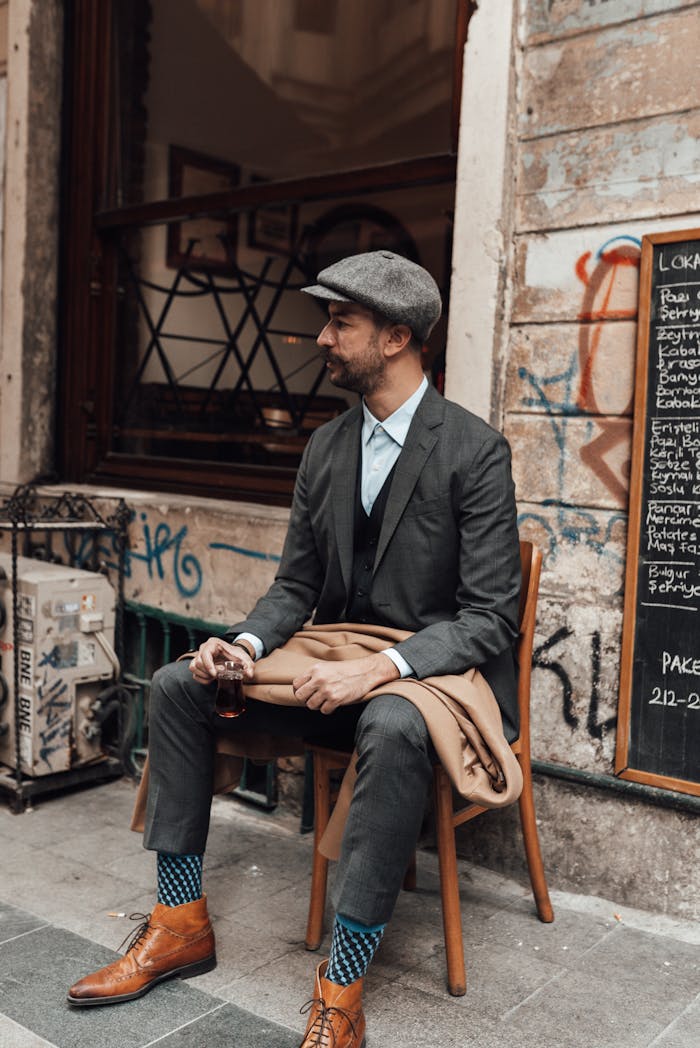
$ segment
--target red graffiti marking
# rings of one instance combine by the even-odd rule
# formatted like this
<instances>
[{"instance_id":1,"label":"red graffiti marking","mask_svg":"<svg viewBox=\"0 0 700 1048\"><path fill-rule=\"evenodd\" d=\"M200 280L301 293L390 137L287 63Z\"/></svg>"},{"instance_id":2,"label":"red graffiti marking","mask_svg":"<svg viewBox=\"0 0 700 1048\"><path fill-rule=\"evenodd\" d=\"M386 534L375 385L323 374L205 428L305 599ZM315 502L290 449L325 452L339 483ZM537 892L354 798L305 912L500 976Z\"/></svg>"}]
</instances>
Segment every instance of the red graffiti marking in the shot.
<instances>
[{"instance_id":1,"label":"red graffiti marking","mask_svg":"<svg viewBox=\"0 0 700 1048\"><path fill-rule=\"evenodd\" d=\"M636 317L636 308L612 308L611 303L612 294L618 278L618 267L640 267L640 250L634 245L625 245L603 252L593 272L589 275L588 268L591 252L587 252L580 256L575 265L576 275L586 287L578 319L582 322L579 335L579 357L581 376L578 399L578 406L583 410L599 413L593 387L593 373L602 332L600 321L616 319L630 319ZM587 327L585 322L597 321L592 327ZM631 405L624 413L631 412Z\"/></svg>"},{"instance_id":2,"label":"red graffiti marking","mask_svg":"<svg viewBox=\"0 0 700 1048\"><path fill-rule=\"evenodd\" d=\"M591 252L586 252L580 256L575 265L576 275L587 288L582 301L582 308L578 315L578 319L584 321L633 318L636 314L636 309L610 309L610 300L616 281L618 267L630 267L639 268L640 262L640 249L635 245L628 244L602 252L592 274L588 274L588 263L591 257ZM607 288L603 292L604 297L600 308L594 308L596 298L606 280L608 278Z\"/></svg>"},{"instance_id":3,"label":"red graffiti marking","mask_svg":"<svg viewBox=\"0 0 700 1048\"><path fill-rule=\"evenodd\" d=\"M584 252L575 263L575 275L584 284L585 289L578 318L580 322L579 339L579 363L581 375L576 405L583 411L601 415L594 387L594 373L603 331L603 323L610 320L633 319L636 315L636 307L623 308L615 304L613 296L625 268L638 268L640 263L640 249L634 244L623 244L602 252L593 270L589 274L590 252ZM600 435L580 450L581 459L596 475L619 502L624 504L628 488L629 461L627 456L621 461L619 446L629 444L631 423L625 418L599 419ZM623 417L631 414L633 403L631 399L622 412Z\"/></svg>"},{"instance_id":4,"label":"red graffiti marking","mask_svg":"<svg viewBox=\"0 0 700 1048\"><path fill-rule=\"evenodd\" d=\"M595 439L580 449L580 458L605 485L608 490L615 498L619 505L626 506L631 463L628 451L631 439L631 420L627 418L609 418L596 420L601 431Z\"/></svg>"}]
</instances>

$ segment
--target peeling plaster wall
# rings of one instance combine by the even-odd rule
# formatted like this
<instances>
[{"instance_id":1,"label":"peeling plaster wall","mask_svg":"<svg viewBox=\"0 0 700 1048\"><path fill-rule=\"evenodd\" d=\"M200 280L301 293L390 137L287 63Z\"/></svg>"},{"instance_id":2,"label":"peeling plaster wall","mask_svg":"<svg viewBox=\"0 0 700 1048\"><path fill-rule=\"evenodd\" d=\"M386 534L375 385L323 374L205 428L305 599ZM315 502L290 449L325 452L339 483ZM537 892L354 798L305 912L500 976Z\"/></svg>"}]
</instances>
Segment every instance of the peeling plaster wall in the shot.
<instances>
[{"instance_id":1,"label":"peeling plaster wall","mask_svg":"<svg viewBox=\"0 0 700 1048\"><path fill-rule=\"evenodd\" d=\"M503 411L504 430L511 441L522 532L537 542L546 554L535 682L535 734L538 756L608 773L612 768L627 511L640 240L644 232L700 226L700 116L696 59L700 38L698 7L680 3L575 4L569 0L537 0L523 5L519 30L522 58L517 107L516 186L511 283L512 307ZM572 697L568 699L563 678L571 683Z\"/></svg>"},{"instance_id":2,"label":"peeling plaster wall","mask_svg":"<svg viewBox=\"0 0 700 1048\"><path fill-rule=\"evenodd\" d=\"M32 202L26 213L26 247L23 286L24 327L22 340L23 374L32 377L24 392L23 400L21 453L18 464L18 479L34 478L51 472L54 464L53 432L54 428L57 322L59 211L59 173L61 142L61 114L63 51L63 0L42 0L32 4L29 26L29 72L27 161L26 165L27 199Z\"/></svg>"},{"instance_id":3,"label":"peeling plaster wall","mask_svg":"<svg viewBox=\"0 0 700 1048\"><path fill-rule=\"evenodd\" d=\"M5 175L6 141L7 91L8 37L8 6L6 1L0 3L0 317L2 313L3 260Z\"/></svg>"},{"instance_id":4,"label":"peeling plaster wall","mask_svg":"<svg viewBox=\"0 0 700 1048\"><path fill-rule=\"evenodd\" d=\"M455 209L455 224L446 362L445 395L478 415L489 418L498 383L488 365L474 368L475 361L490 361L492 349L504 336L506 293L504 278L508 247L508 214L512 192L508 125L511 118L510 93L512 77L511 43L513 31L513 0L493 0L481 5L471 18L465 51Z\"/></svg>"},{"instance_id":5,"label":"peeling plaster wall","mask_svg":"<svg viewBox=\"0 0 700 1048\"><path fill-rule=\"evenodd\" d=\"M63 36L63 6L60 0L13 0L8 6L7 129L4 170L5 187L2 274L2 335L0 346L0 476L3 481L24 482L50 471L53 461L53 421L54 417L60 138Z\"/></svg>"},{"instance_id":6,"label":"peeling plaster wall","mask_svg":"<svg viewBox=\"0 0 700 1048\"><path fill-rule=\"evenodd\" d=\"M493 418L511 440L522 536L535 541L545 554L533 676L533 755L540 759L606 775L613 772L624 579L640 241L645 232L700 227L700 103L697 56L700 46L700 11L696 3L667 0L521 0L512 60L516 78L512 141L514 201L505 200L501 228L510 222L508 273L504 297L510 311L507 337L492 328L492 359L472 360L504 378ZM555 884L689 917L698 916L697 818L602 792L539 779L537 795L545 860ZM463 830L462 850L492 865L525 874L517 839L509 836L515 813ZM468 218L456 217L457 235L469 229ZM480 77L481 69L470 65L465 76ZM463 114L463 138L469 127L469 114Z\"/></svg>"}]
</instances>

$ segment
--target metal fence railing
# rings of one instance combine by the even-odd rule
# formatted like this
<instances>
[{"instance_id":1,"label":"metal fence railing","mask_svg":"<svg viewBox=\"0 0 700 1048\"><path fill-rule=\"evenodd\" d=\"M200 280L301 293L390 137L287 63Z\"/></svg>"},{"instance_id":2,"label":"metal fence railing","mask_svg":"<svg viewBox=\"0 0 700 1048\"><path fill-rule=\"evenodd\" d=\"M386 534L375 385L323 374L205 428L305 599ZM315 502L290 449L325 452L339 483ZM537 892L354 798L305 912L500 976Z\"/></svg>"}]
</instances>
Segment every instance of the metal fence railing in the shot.
<instances>
[{"instance_id":1,"label":"metal fence railing","mask_svg":"<svg viewBox=\"0 0 700 1048\"><path fill-rule=\"evenodd\" d=\"M225 625L179 614L127 599L124 606L125 653L123 679L134 693L134 713L132 763L138 768L142 767L147 752L148 710L152 676L157 669L187 651L195 650L207 637L223 635L227 629ZM276 767L274 761L258 764L245 759L240 785L233 791L236 796L268 810L275 808L277 801Z\"/></svg>"}]
</instances>

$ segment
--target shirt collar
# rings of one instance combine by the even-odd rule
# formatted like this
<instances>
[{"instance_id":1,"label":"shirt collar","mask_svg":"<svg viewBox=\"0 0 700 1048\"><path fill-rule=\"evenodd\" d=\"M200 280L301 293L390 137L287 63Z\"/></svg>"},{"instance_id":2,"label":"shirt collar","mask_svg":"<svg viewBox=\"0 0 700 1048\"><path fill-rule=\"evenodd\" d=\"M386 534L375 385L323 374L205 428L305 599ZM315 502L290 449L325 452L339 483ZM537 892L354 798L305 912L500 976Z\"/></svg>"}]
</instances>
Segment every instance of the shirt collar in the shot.
<instances>
[{"instance_id":1,"label":"shirt collar","mask_svg":"<svg viewBox=\"0 0 700 1048\"><path fill-rule=\"evenodd\" d=\"M362 406L364 419L362 430L362 443L366 444L374 430L375 426L379 424L396 443L403 447L411 422L419 404L428 386L428 381L424 376L417 390L398 408L388 417L380 423L371 412L363 399Z\"/></svg>"}]
</instances>

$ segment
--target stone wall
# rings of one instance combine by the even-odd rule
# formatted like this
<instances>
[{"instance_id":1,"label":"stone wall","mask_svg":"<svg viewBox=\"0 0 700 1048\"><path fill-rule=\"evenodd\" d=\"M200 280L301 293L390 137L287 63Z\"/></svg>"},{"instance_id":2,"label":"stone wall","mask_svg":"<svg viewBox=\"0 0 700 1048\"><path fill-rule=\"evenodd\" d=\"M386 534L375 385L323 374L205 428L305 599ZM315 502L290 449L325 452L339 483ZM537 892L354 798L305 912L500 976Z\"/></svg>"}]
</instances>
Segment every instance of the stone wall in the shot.
<instances>
[{"instance_id":1,"label":"stone wall","mask_svg":"<svg viewBox=\"0 0 700 1048\"><path fill-rule=\"evenodd\" d=\"M517 77L513 143L515 192L508 280L511 331L495 369L502 375L498 420L512 444L521 533L536 542L545 553L533 676L533 750L536 758L594 772L613 772L622 614L640 243L645 232L700 227L698 188L700 150L696 55L700 32L697 6L677 1L529 0L523 3L514 60ZM664 811L594 790L560 786L550 781L539 785L544 853L560 885L617 897L628 903L690 915L697 913L691 886L698 876L692 836L693 816ZM465 832L462 847L492 864L523 872L522 860L500 830ZM633 852L647 832L656 844L656 864L647 877L639 868ZM609 858L612 840L620 853L614 867ZM672 887L659 895L659 877Z\"/></svg>"},{"instance_id":2,"label":"stone wall","mask_svg":"<svg viewBox=\"0 0 700 1048\"><path fill-rule=\"evenodd\" d=\"M4 212L0 354L0 478L20 482L51 473L54 461L55 378L56 363L62 72L63 50L63 0L14 0L0 11L7 29L7 134L4 144Z\"/></svg>"},{"instance_id":3,"label":"stone wall","mask_svg":"<svg viewBox=\"0 0 700 1048\"><path fill-rule=\"evenodd\" d=\"M517 108L516 189L511 279L512 307L503 408L505 432L512 443L521 528L546 554L537 642L534 712L539 756L593 770L612 770L631 437L638 273L641 235L658 230L698 227L699 119L695 41L700 44L698 8L675 2L576 3L571 0L532 0L524 6Z\"/></svg>"}]
</instances>

